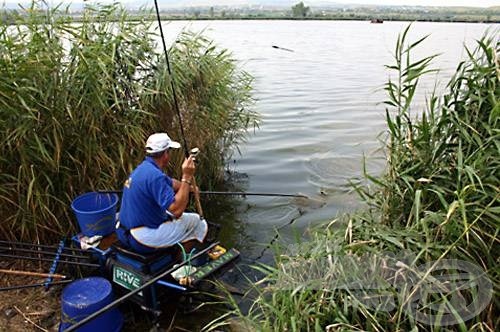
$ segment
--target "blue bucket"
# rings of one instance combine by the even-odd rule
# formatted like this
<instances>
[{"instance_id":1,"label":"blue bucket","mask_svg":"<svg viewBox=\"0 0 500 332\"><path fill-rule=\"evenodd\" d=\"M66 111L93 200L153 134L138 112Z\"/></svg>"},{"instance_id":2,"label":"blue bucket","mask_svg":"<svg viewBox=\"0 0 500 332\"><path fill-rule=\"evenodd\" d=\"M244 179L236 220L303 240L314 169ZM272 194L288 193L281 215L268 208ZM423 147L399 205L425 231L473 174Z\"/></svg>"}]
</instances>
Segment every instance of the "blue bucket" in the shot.
<instances>
[{"instance_id":1,"label":"blue bucket","mask_svg":"<svg viewBox=\"0 0 500 332\"><path fill-rule=\"evenodd\" d=\"M118 194L90 192L79 196L73 200L71 206L76 216L81 232L86 236L91 237L95 235L100 235L105 236L111 233L115 230L116 220L116 212L118 200Z\"/></svg>"},{"instance_id":2,"label":"blue bucket","mask_svg":"<svg viewBox=\"0 0 500 332\"><path fill-rule=\"evenodd\" d=\"M89 277L91 278L80 279L73 282L64 288L61 298L61 322L59 326L59 332L63 331L78 322L114 301L111 282L101 277ZM76 330L80 332L94 332L98 331L115 332L120 331L123 325L123 316L116 307L103 313Z\"/></svg>"}]
</instances>

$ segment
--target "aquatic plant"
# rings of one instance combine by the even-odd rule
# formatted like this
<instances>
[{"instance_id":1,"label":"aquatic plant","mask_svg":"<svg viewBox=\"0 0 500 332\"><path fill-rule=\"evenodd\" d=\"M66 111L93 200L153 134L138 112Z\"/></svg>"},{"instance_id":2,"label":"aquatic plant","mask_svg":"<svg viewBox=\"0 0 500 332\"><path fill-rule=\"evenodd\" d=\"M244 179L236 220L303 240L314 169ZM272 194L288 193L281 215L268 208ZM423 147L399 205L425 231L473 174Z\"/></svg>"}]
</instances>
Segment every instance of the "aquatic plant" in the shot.
<instances>
[{"instance_id":1,"label":"aquatic plant","mask_svg":"<svg viewBox=\"0 0 500 332\"><path fill-rule=\"evenodd\" d=\"M155 131L167 131L179 140L170 84L170 77L165 68L165 59L158 46L158 35L154 32L150 12L145 12L131 20L127 12L118 4L86 6L78 23L61 7L46 8L43 3L33 2L30 7L11 14L12 25L0 21L0 212L2 216L0 228L4 238L32 241L46 241L75 231L70 202L80 193L99 189L120 189L128 173L144 157L143 146L148 135ZM243 139L247 128L256 125L257 116L247 108L252 102L250 94L252 78L245 72L238 70L236 62L228 51L217 47L202 35L182 32L169 50L183 119L190 145L202 149L198 174L204 185L220 181L225 158L236 143ZM172 169L178 169L182 155L180 151Z\"/></svg>"},{"instance_id":2,"label":"aquatic plant","mask_svg":"<svg viewBox=\"0 0 500 332\"><path fill-rule=\"evenodd\" d=\"M478 40L475 52L467 49L468 59L460 64L442 96L432 95L428 98L426 108L415 110L412 103L420 78L430 71L433 55L414 60L412 51L424 41L426 37L414 42L407 41L408 28L399 36L395 52L395 64L387 67L397 75L385 85L388 96L387 122L388 132L386 144L387 168L381 177L364 174L373 185L354 187L368 205L368 209L340 217L311 231L311 240L277 249L276 267L262 266L255 267L267 275L248 294L255 294L253 304L245 314L239 308L232 312L249 330L274 331L407 331L461 330L493 331L500 324L498 294L500 289L499 190L500 148L499 144L500 86L500 45L494 34ZM207 328L213 328L227 323L227 315Z\"/></svg>"}]
</instances>

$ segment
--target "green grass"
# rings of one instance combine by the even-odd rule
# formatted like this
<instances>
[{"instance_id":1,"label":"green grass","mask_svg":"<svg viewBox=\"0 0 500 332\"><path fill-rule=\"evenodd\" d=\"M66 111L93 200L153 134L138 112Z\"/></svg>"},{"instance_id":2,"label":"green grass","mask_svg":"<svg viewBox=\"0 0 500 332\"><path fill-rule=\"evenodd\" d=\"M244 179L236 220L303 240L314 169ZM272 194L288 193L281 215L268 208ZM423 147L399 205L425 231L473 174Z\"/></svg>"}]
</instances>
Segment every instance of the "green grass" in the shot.
<instances>
[{"instance_id":1,"label":"green grass","mask_svg":"<svg viewBox=\"0 0 500 332\"><path fill-rule=\"evenodd\" d=\"M0 24L0 212L2 216L0 228L4 238L31 241L48 241L76 230L69 204L79 193L99 189L120 189L126 176L144 156L143 146L148 135L156 131L167 131L179 141L178 120L175 115L171 89L164 56L157 44L158 36L154 31L154 21L146 20L153 13L144 13L141 21L129 21L127 12L118 5L87 6L81 20L77 24L60 8L45 10L38 2L34 2L15 18L16 25ZM231 54L200 35L183 31L169 50L182 115L190 147L198 146L202 152L198 174L201 183L208 186L221 180L224 160L236 145L257 122L256 114L249 110L251 103L251 76L240 70ZM171 170L178 170L183 154L179 152Z\"/></svg>"},{"instance_id":2,"label":"green grass","mask_svg":"<svg viewBox=\"0 0 500 332\"><path fill-rule=\"evenodd\" d=\"M269 331L478 331L493 331L500 324L498 295L500 288L500 210L499 205L500 135L499 124L500 106L499 57L500 46L494 33L477 41L477 50L467 50L468 59L459 65L444 94L429 96L425 109L414 109L413 103L421 76L432 71L432 55L419 59L413 58L413 50L425 42L425 37L414 42L407 40L408 27L399 37L394 54L395 64L388 67L394 74L385 86L387 93L387 138L384 144L387 161L385 173L379 177L364 174L372 184L366 187L354 186L369 208L353 214L340 217L311 231L311 241L276 248L276 265L255 267L267 276L255 285L249 294L253 301L251 308L243 313L237 307L232 313L248 330ZM474 280L461 288L454 283L436 282L442 278L464 275L463 266L474 266ZM225 317L214 322L208 329L230 323ZM476 305L462 311L463 304L469 304L476 298Z\"/></svg>"}]
</instances>

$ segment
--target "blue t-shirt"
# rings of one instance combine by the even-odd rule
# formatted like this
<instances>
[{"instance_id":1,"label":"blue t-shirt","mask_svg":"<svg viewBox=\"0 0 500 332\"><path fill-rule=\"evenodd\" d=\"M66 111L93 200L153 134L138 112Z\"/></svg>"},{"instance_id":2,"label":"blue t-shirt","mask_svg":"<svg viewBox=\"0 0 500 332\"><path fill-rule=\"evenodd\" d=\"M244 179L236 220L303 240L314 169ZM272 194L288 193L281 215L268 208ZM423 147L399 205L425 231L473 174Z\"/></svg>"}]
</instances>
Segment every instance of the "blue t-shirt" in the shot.
<instances>
[{"instance_id":1,"label":"blue t-shirt","mask_svg":"<svg viewBox=\"0 0 500 332\"><path fill-rule=\"evenodd\" d=\"M172 214L166 209L174 202L175 196L172 179L162 172L162 171L151 157L146 157L144 161L133 171L124 186L120 212L120 222L122 226L128 229L144 226L151 228L156 228L165 221L173 218Z\"/></svg>"}]
</instances>

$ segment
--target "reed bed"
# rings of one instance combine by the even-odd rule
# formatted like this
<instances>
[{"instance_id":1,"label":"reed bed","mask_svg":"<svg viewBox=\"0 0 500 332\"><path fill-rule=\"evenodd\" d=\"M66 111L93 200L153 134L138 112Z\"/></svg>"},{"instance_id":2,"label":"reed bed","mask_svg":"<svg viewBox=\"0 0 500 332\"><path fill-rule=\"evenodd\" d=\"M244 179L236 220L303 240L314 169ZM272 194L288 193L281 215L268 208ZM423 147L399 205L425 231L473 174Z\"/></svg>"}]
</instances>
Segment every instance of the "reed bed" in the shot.
<instances>
[{"instance_id":1,"label":"reed bed","mask_svg":"<svg viewBox=\"0 0 500 332\"><path fill-rule=\"evenodd\" d=\"M253 304L246 313L237 308L206 328L215 329L229 322L228 317L236 316L246 330L279 331L493 331L500 325L498 296L500 284L499 195L499 162L500 68L498 34L491 34L478 41L475 51L467 49L468 60L460 63L443 96L430 95L424 110L412 108L419 81L424 74L435 71L431 68L434 55L414 60L412 51L426 41L425 37L415 42L407 41L408 27L399 37L394 55L395 64L387 67L396 75L384 85L387 92L387 134L384 146L387 158L387 169L381 177L364 175L372 183L368 186L353 185L367 205L368 209L349 215L344 215L311 231L311 241L276 248L276 266L256 266L266 277L256 284L249 294L255 294Z\"/></svg>"},{"instance_id":2,"label":"reed bed","mask_svg":"<svg viewBox=\"0 0 500 332\"><path fill-rule=\"evenodd\" d=\"M0 227L4 239L45 242L73 232L75 223L69 207L72 199L83 192L101 189L120 189L128 173L144 157L143 146L148 134L157 131L167 131L179 141L178 127L164 55L158 45L159 37L153 28L152 12L143 12L143 20L130 21L127 12L118 4L86 6L82 19L75 23L60 7L46 8L41 1L35 2L11 18L15 25L0 22L0 210L2 216ZM198 146L203 152L198 173L201 183L208 185L221 180L225 159L238 142L244 138L247 129L257 125L257 115L250 110L252 77L239 69L230 52L219 48L201 35L183 31L170 48L169 53L182 116L190 146ZM172 169L178 169L183 154L179 152Z\"/></svg>"}]
</instances>

